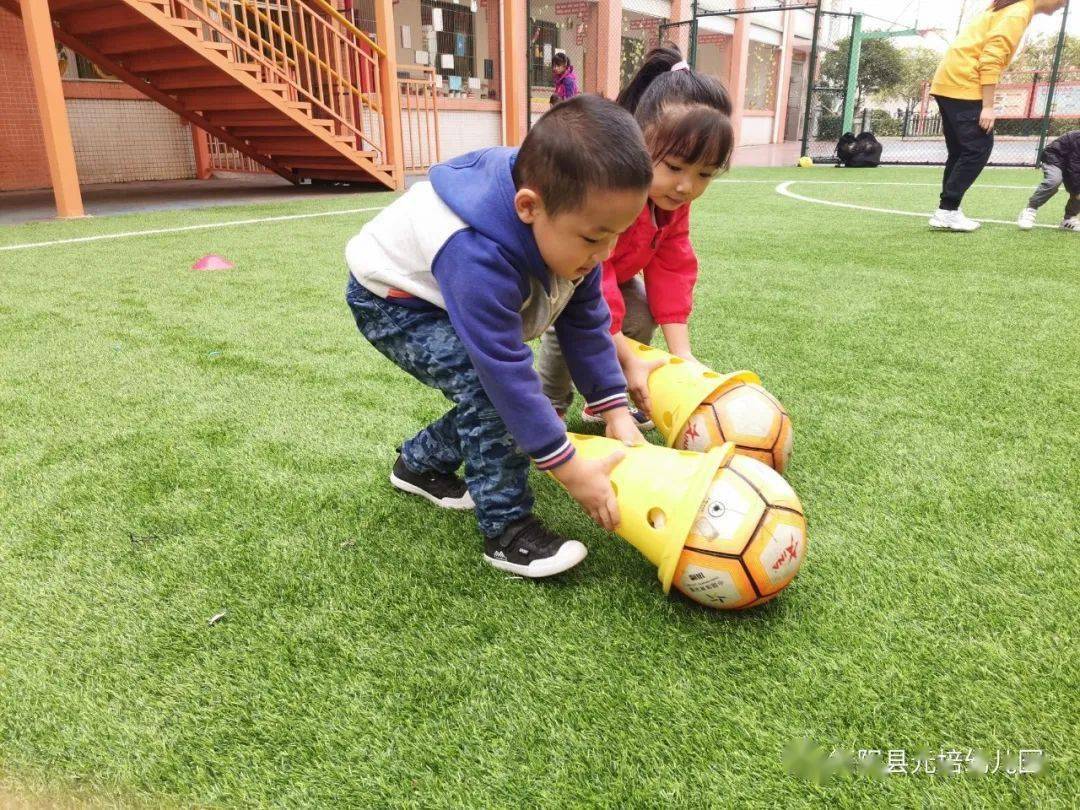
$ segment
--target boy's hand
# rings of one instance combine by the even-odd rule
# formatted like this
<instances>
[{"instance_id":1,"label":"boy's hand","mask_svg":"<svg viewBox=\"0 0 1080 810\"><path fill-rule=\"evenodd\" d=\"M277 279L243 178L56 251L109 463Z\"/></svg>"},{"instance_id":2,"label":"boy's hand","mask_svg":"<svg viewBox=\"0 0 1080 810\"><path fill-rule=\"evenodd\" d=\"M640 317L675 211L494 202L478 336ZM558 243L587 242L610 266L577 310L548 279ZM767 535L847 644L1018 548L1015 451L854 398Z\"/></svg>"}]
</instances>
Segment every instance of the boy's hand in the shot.
<instances>
[{"instance_id":1,"label":"boy's hand","mask_svg":"<svg viewBox=\"0 0 1080 810\"><path fill-rule=\"evenodd\" d=\"M627 445L634 446L647 443L628 408L621 407L607 411L602 414L605 419L606 425L605 433L607 437L620 441Z\"/></svg>"},{"instance_id":2,"label":"boy's hand","mask_svg":"<svg viewBox=\"0 0 1080 810\"><path fill-rule=\"evenodd\" d=\"M620 521L620 515L610 479L611 472L625 456L624 452L618 451L603 459L588 460L576 455L569 461L552 470L552 474L584 509L591 519L608 531L614 531Z\"/></svg>"},{"instance_id":3,"label":"boy's hand","mask_svg":"<svg viewBox=\"0 0 1080 810\"><path fill-rule=\"evenodd\" d=\"M666 364L668 360L661 358L656 360L648 361L631 354L624 359L623 369L627 382L630 395L637 407L651 417L651 401L649 397L648 380L652 371Z\"/></svg>"}]
</instances>

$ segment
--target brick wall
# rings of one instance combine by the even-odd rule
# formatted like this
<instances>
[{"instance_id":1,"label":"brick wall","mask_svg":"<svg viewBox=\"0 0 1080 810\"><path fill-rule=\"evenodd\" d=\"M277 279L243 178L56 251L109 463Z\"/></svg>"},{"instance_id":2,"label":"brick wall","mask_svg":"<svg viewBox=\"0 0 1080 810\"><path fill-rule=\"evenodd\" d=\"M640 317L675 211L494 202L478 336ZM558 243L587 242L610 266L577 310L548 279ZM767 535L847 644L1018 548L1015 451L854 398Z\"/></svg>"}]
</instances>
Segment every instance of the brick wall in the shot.
<instances>
[{"instance_id":1,"label":"brick wall","mask_svg":"<svg viewBox=\"0 0 1080 810\"><path fill-rule=\"evenodd\" d=\"M36 188L50 185L45 149L42 145L43 135L39 122L32 79L29 66L21 19L0 7L0 190Z\"/></svg>"},{"instance_id":2,"label":"brick wall","mask_svg":"<svg viewBox=\"0 0 1080 810\"><path fill-rule=\"evenodd\" d=\"M192 178L196 174L189 126L174 114L123 85L107 82L65 82L66 101L80 182L84 184L146 180ZM0 190L47 188L50 181L21 20L0 8Z\"/></svg>"}]
</instances>

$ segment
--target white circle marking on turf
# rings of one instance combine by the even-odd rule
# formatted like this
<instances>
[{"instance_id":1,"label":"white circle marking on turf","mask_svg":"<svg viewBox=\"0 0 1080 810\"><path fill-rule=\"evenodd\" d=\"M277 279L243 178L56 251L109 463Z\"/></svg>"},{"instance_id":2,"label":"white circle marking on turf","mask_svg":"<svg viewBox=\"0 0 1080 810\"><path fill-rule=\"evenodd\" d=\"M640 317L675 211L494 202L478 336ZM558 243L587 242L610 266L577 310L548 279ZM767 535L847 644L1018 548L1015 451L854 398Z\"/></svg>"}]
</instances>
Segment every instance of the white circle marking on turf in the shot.
<instances>
[{"instance_id":1,"label":"white circle marking on turf","mask_svg":"<svg viewBox=\"0 0 1080 810\"><path fill-rule=\"evenodd\" d=\"M855 210L930 219L930 214L926 213L859 205L810 197L791 191L790 186L796 183L866 186L901 186L940 187L938 183L887 183L799 180L783 181L775 187L775 191L780 195L804 202ZM1016 221L979 218L971 218L978 222L1016 226ZM992 186L982 185L983 188L1027 189L1027 186ZM1035 227L1057 229L1057 226L1036 223Z\"/></svg>"}]
</instances>

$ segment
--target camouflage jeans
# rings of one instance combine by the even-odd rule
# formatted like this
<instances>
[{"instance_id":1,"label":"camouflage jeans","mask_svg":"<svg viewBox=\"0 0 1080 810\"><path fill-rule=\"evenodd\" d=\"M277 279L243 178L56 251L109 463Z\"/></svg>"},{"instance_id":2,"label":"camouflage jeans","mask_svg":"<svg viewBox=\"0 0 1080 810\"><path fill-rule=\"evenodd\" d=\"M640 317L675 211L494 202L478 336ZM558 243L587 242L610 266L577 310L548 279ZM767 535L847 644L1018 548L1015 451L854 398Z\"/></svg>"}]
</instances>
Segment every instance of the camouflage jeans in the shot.
<instances>
[{"instance_id":1,"label":"camouflage jeans","mask_svg":"<svg viewBox=\"0 0 1080 810\"><path fill-rule=\"evenodd\" d=\"M531 513L534 499L527 481L530 460L519 449L489 399L468 356L445 311L437 309L419 310L391 303L368 291L350 276L345 296L359 329L369 342L391 361L424 384L439 390L455 405L445 415L403 443L401 454L404 464L415 473L435 472L446 474L455 472L464 462L466 482L476 506L476 515L481 532L488 537L498 536L511 523Z\"/></svg>"}]
</instances>

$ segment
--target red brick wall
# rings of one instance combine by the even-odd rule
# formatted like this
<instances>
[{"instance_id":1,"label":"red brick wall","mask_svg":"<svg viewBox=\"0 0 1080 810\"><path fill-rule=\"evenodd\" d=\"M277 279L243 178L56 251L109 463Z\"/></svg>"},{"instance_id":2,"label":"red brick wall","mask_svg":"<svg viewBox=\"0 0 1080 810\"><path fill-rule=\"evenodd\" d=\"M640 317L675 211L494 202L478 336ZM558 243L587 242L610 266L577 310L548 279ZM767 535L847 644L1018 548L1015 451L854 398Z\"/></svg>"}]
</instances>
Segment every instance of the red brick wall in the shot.
<instances>
[{"instance_id":1,"label":"red brick wall","mask_svg":"<svg viewBox=\"0 0 1080 810\"><path fill-rule=\"evenodd\" d=\"M10 190L49 187L50 180L35 96L21 19L0 7L0 190Z\"/></svg>"}]
</instances>

